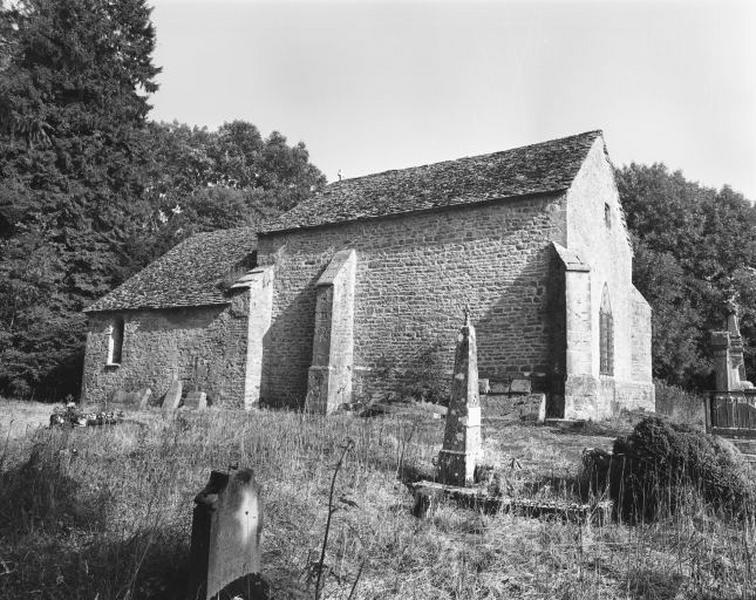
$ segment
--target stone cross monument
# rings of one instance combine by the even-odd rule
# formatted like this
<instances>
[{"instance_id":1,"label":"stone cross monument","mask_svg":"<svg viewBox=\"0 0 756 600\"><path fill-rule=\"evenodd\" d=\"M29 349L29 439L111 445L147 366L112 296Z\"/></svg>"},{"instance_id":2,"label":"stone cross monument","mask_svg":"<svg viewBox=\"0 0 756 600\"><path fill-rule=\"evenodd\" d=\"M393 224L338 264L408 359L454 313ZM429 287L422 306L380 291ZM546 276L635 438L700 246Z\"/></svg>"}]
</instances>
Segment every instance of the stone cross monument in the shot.
<instances>
[{"instance_id":1,"label":"stone cross monument","mask_svg":"<svg viewBox=\"0 0 756 600\"><path fill-rule=\"evenodd\" d=\"M743 351L743 343L739 328L737 310L735 306L730 304L725 330L711 331L711 345L713 350L716 379L716 390L721 391L734 391L752 388L752 383L746 380L745 365Z\"/></svg>"},{"instance_id":2,"label":"stone cross monument","mask_svg":"<svg viewBox=\"0 0 756 600\"><path fill-rule=\"evenodd\" d=\"M438 458L438 480L442 483L455 486L465 486L473 483L475 466L480 453L481 441L481 411L479 397L477 359L476 334L469 317L469 312L465 309L465 322L458 336L451 396L447 412L443 445Z\"/></svg>"}]
</instances>

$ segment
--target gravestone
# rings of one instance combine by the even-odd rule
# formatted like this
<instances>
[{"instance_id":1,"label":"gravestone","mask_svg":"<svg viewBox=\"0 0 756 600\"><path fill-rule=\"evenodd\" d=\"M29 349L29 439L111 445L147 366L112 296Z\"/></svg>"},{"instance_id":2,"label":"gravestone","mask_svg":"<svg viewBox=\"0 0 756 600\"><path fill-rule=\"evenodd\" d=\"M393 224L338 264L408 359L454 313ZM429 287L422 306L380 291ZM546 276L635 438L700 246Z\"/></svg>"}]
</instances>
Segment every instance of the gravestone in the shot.
<instances>
[{"instance_id":1,"label":"gravestone","mask_svg":"<svg viewBox=\"0 0 756 600\"><path fill-rule=\"evenodd\" d=\"M261 490L251 470L244 469L228 474L212 470L207 486L195 497L195 506L193 515L190 562L190 579L187 597L201 599L218 598L222 600L238 597L247 600L267 598L266 586L261 577L260 537L262 526L262 511Z\"/></svg>"},{"instance_id":2,"label":"gravestone","mask_svg":"<svg viewBox=\"0 0 756 600\"><path fill-rule=\"evenodd\" d=\"M151 388L147 387L142 389L137 392L138 397L137 401L137 405L139 409L144 409L148 407L152 392Z\"/></svg>"},{"instance_id":3,"label":"gravestone","mask_svg":"<svg viewBox=\"0 0 756 600\"><path fill-rule=\"evenodd\" d=\"M197 391L192 391L187 393L186 397L184 399L184 408L190 409L203 410L207 408L207 401L205 392Z\"/></svg>"},{"instance_id":4,"label":"gravestone","mask_svg":"<svg viewBox=\"0 0 756 600\"><path fill-rule=\"evenodd\" d=\"M165 396L162 407L166 411L175 411L179 406L182 397L183 385L181 380L174 378Z\"/></svg>"},{"instance_id":5,"label":"gravestone","mask_svg":"<svg viewBox=\"0 0 756 600\"><path fill-rule=\"evenodd\" d=\"M466 310L464 324L458 336L451 396L447 412L443 446L438 458L438 479L441 483L454 486L463 486L473 484L475 465L480 454L481 442L481 411L479 399L479 388L477 362L476 334Z\"/></svg>"}]
</instances>

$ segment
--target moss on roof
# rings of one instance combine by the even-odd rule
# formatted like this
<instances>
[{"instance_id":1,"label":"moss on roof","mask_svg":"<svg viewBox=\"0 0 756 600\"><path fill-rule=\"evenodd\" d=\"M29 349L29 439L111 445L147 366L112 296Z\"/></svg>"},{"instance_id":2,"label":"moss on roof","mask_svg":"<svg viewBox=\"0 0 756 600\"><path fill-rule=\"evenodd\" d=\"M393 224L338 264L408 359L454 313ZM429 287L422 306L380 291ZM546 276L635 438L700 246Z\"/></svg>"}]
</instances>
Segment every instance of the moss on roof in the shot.
<instances>
[{"instance_id":1,"label":"moss on roof","mask_svg":"<svg viewBox=\"0 0 756 600\"><path fill-rule=\"evenodd\" d=\"M564 191L569 187L596 138L603 134L598 130L495 153L380 173L333 183L314 196L302 202L286 213L263 224L260 234L359 220L457 205L484 202L490 200Z\"/></svg>"},{"instance_id":2,"label":"moss on roof","mask_svg":"<svg viewBox=\"0 0 756 600\"><path fill-rule=\"evenodd\" d=\"M247 263L250 256L256 249L255 228L245 227L197 234L180 243L161 257L150 264L107 295L86 308L84 312L99 312L121 310L154 309L215 305L228 303L231 299L225 292L224 280L237 271L241 274L253 266Z\"/></svg>"}]
</instances>

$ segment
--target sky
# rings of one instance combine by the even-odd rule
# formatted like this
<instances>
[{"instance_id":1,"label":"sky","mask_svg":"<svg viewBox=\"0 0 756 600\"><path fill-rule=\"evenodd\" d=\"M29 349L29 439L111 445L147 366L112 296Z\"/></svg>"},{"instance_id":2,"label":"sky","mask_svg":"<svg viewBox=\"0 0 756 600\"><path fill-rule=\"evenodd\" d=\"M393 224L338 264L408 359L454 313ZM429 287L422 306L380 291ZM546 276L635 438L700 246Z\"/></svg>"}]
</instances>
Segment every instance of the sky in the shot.
<instances>
[{"instance_id":1,"label":"sky","mask_svg":"<svg viewBox=\"0 0 756 600\"><path fill-rule=\"evenodd\" d=\"M236 118L254 123L265 136L277 129L292 143L305 141L313 163L333 182L341 169L344 178L502 150L595 129L602 129L614 164L663 162L672 170L681 169L687 178L718 189L725 183L756 201L756 2L613 1L410 1L228 0L151 0L158 41L153 61L164 69L158 79L160 89L152 98L152 118L214 128Z\"/></svg>"}]
</instances>

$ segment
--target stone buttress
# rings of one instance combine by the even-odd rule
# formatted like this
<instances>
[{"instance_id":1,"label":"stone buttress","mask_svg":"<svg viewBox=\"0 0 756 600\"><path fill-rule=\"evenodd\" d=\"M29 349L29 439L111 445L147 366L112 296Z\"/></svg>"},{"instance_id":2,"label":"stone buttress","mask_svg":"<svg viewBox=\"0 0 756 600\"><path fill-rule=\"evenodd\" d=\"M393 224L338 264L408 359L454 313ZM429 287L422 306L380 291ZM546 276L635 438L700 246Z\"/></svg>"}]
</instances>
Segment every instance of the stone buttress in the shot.
<instances>
[{"instance_id":1,"label":"stone buttress","mask_svg":"<svg viewBox=\"0 0 756 600\"><path fill-rule=\"evenodd\" d=\"M351 402L354 343L354 306L356 262L356 252L352 249L338 251L317 282L316 289L315 326L313 340L312 364L308 371L308 385L305 408L310 413L329 414L343 404Z\"/></svg>"}]
</instances>

